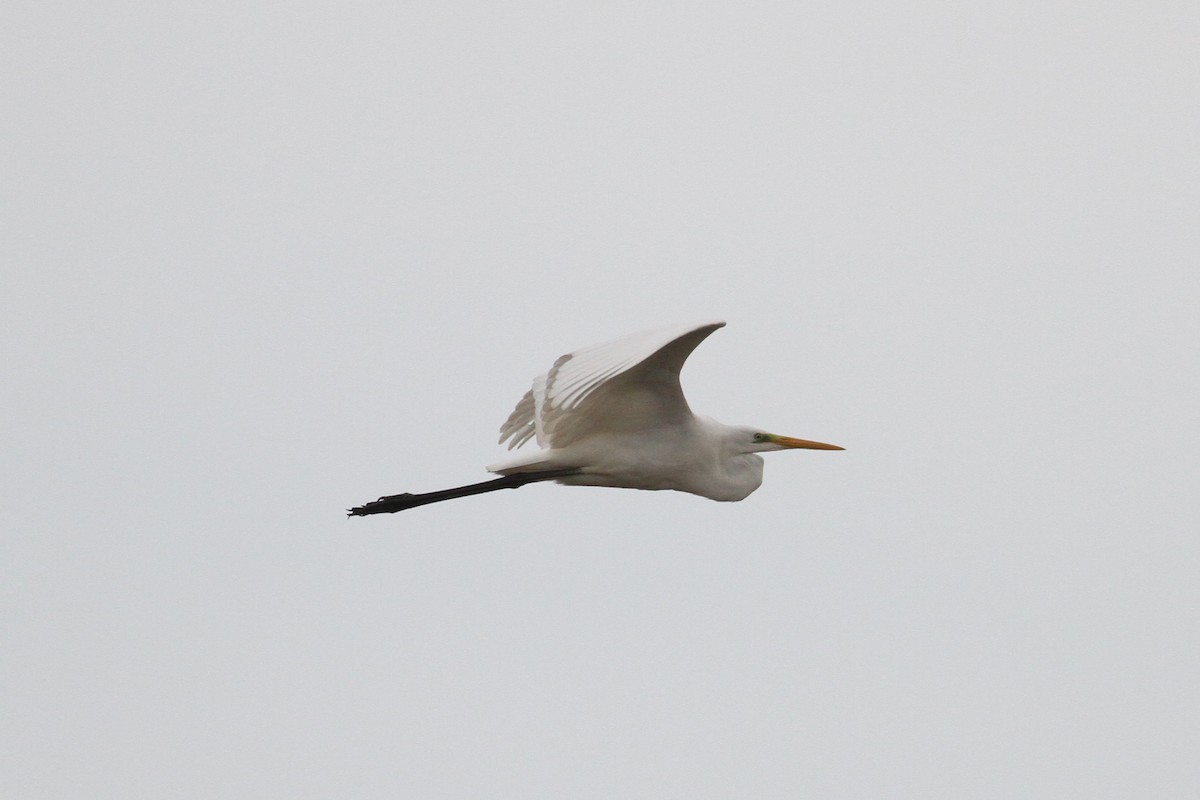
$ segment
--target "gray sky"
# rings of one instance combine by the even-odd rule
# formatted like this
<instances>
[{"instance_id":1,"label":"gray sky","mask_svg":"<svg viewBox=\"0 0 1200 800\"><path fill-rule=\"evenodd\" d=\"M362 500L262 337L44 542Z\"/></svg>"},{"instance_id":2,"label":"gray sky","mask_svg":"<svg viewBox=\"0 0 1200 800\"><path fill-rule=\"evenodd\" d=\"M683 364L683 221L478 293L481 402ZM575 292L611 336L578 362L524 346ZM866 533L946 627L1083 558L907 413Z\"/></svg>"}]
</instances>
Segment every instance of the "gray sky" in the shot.
<instances>
[{"instance_id":1,"label":"gray sky","mask_svg":"<svg viewBox=\"0 0 1200 800\"><path fill-rule=\"evenodd\" d=\"M602 4L340 3L10 3L2 13L2 405L0 795L16 798L260 798L1195 797L1200 790L1200 496L1197 10L1192 4ZM537 486L372 518L345 520L342 509L382 494L475 482L501 454L496 431L532 378L562 352L644 328L712 316L731 322L698 349L683 376L692 407L723 420L847 446L846 453L770 453L763 488L737 505L671 493Z\"/></svg>"}]
</instances>

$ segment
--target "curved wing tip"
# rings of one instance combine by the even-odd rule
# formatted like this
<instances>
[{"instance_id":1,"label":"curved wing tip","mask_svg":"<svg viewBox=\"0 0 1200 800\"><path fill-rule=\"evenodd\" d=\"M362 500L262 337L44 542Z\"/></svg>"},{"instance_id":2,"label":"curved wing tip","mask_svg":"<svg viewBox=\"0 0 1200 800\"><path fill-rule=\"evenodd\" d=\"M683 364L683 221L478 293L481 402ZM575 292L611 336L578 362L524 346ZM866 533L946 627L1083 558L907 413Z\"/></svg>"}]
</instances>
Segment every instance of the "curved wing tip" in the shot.
<instances>
[{"instance_id":1,"label":"curved wing tip","mask_svg":"<svg viewBox=\"0 0 1200 800\"><path fill-rule=\"evenodd\" d=\"M695 331L707 329L712 333L721 328L726 327L727 323L725 320L711 320L709 321L696 324L693 330Z\"/></svg>"},{"instance_id":2,"label":"curved wing tip","mask_svg":"<svg viewBox=\"0 0 1200 800\"><path fill-rule=\"evenodd\" d=\"M709 318L711 319L697 321L692 323L691 330L699 330L705 328L710 328L714 330L718 329L727 325L725 320Z\"/></svg>"}]
</instances>

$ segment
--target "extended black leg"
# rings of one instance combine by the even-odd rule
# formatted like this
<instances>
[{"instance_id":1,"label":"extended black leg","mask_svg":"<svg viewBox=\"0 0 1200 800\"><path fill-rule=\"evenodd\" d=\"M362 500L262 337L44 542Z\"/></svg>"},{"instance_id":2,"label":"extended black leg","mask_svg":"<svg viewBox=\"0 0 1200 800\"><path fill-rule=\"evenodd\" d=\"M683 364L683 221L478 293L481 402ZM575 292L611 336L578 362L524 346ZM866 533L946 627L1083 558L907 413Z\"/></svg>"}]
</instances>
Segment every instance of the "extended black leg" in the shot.
<instances>
[{"instance_id":1,"label":"extended black leg","mask_svg":"<svg viewBox=\"0 0 1200 800\"><path fill-rule=\"evenodd\" d=\"M515 489L530 483L548 480L578 474L580 470L573 468L535 472L518 473L479 483L421 494L405 493L382 497L377 500L348 510L348 516L361 516L384 513L392 513L426 504L504 489Z\"/></svg>"}]
</instances>

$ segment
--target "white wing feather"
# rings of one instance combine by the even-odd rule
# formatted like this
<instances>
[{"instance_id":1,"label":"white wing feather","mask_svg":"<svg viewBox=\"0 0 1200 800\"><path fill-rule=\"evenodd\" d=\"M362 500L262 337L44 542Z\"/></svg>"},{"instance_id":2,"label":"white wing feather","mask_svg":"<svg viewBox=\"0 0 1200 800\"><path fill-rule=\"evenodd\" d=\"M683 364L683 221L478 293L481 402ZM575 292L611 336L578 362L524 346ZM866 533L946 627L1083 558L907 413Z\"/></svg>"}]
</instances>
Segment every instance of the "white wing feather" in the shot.
<instances>
[{"instance_id":1,"label":"white wing feather","mask_svg":"<svg viewBox=\"0 0 1200 800\"><path fill-rule=\"evenodd\" d=\"M535 437L540 447L561 448L595 433L652 428L680 422L692 415L679 384L679 372L690 353L702 340L726 323L718 321L703 324L654 330L635 334L561 356L546 374L538 376L501 428L500 443L507 441L510 450Z\"/></svg>"}]
</instances>

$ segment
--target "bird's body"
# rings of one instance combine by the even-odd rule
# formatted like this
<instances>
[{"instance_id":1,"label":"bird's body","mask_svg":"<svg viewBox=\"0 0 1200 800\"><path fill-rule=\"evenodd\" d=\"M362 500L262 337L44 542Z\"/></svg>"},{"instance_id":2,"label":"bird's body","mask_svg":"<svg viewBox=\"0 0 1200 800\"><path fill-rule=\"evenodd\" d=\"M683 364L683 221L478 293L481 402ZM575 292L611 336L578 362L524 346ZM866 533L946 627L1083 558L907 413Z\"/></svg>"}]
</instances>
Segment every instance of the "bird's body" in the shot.
<instances>
[{"instance_id":1,"label":"bird's body","mask_svg":"<svg viewBox=\"0 0 1200 800\"><path fill-rule=\"evenodd\" d=\"M679 374L687 357L702 340L725 325L724 321L649 331L560 356L548 372L538 377L501 428L501 439L513 450L533 438L541 448L489 466L488 470L504 477L492 481L423 495L404 494L386 497L351 510L352 515L384 513L451 498L546 480L572 485L682 491L720 501L741 501L762 484L763 459L756 453L793 448L840 450L838 446L780 436L754 428L726 425L691 412L680 387Z\"/></svg>"},{"instance_id":2,"label":"bird's body","mask_svg":"<svg viewBox=\"0 0 1200 800\"><path fill-rule=\"evenodd\" d=\"M689 420L652 429L653 435L634 430L583 439L561 448L553 448L489 466L488 470L501 475L585 465L579 473L554 479L560 484L571 485L682 491L722 501L742 500L760 486L762 481L763 459L755 453L737 452L728 427L708 417L695 416Z\"/></svg>"}]
</instances>

